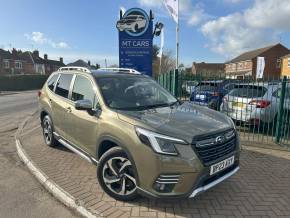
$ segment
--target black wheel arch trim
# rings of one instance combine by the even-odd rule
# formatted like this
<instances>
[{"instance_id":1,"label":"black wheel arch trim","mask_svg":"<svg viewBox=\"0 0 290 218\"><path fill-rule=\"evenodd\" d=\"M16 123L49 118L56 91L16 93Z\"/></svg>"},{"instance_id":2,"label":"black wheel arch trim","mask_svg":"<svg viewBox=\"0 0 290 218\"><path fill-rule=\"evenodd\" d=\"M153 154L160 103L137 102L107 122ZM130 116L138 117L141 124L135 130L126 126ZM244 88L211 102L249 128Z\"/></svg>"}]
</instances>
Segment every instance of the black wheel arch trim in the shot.
<instances>
[{"instance_id":1,"label":"black wheel arch trim","mask_svg":"<svg viewBox=\"0 0 290 218\"><path fill-rule=\"evenodd\" d=\"M133 164L133 168L136 175L137 187L140 183L139 182L139 178L138 173L135 162L133 156L129 150L118 139L114 137L109 135L106 135L101 137L98 143L98 146L96 151L96 155L98 162L100 159L100 158L98 154L99 149L102 142L107 141L111 141L118 146L122 148L128 157L129 159Z\"/></svg>"}]
</instances>

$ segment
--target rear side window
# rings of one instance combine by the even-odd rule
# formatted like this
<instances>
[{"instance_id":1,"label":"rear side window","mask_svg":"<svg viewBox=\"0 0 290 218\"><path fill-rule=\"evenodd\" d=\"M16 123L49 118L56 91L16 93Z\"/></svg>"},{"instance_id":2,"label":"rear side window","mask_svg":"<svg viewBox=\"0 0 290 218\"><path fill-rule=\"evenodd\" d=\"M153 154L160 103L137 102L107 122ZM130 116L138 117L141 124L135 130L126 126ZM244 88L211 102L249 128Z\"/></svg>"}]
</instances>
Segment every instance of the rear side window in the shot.
<instances>
[{"instance_id":1,"label":"rear side window","mask_svg":"<svg viewBox=\"0 0 290 218\"><path fill-rule=\"evenodd\" d=\"M265 87L257 86L239 86L239 87L232 90L229 94L230 96L246 98L252 98L263 97L265 94L267 90Z\"/></svg>"},{"instance_id":2,"label":"rear side window","mask_svg":"<svg viewBox=\"0 0 290 218\"><path fill-rule=\"evenodd\" d=\"M55 93L65 98L68 98L69 92L69 90L71 82L73 75L69 74L61 74L61 75L58 81L55 91Z\"/></svg>"},{"instance_id":3,"label":"rear side window","mask_svg":"<svg viewBox=\"0 0 290 218\"><path fill-rule=\"evenodd\" d=\"M224 86L224 89L228 91L231 91L233 88L234 90L235 84L228 84Z\"/></svg>"},{"instance_id":4,"label":"rear side window","mask_svg":"<svg viewBox=\"0 0 290 218\"><path fill-rule=\"evenodd\" d=\"M60 74L56 74L47 82L48 88L52 91L54 91L54 89L57 79L59 75Z\"/></svg>"},{"instance_id":5,"label":"rear side window","mask_svg":"<svg viewBox=\"0 0 290 218\"><path fill-rule=\"evenodd\" d=\"M92 103L94 103L95 91L94 93L93 87L89 79L83 76L80 76L78 75L75 80L75 81L72 93L72 101L83 100L91 100Z\"/></svg>"}]
</instances>

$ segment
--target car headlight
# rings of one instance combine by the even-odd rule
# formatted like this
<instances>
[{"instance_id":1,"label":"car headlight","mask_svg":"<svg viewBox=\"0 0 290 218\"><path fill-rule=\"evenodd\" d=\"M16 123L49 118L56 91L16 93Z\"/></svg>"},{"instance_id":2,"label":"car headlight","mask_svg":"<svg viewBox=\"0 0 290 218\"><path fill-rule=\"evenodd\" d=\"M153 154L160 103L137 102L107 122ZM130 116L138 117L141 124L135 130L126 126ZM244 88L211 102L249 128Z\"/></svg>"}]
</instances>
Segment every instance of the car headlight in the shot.
<instances>
[{"instance_id":1,"label":"car headlight","mask_svg":"<svg viewBox=\"0 0 290 218\"><path fill-rule=\"evenodd\" d=\"M178 153L175 146L177 144L188 144L183 140L163 135L138 127L136 127L136 132L140 140L145 144L152 147L154 151L160 154L174 155L178 155Z\"/></svg>"},{"instance_id":2,"label":"car headlight","mask_svg":"<svg viewBox=\"0 0 290 218\"><path fill-rule=\"evenodd\" d=\"M233 118L228 117L229 121L231 122L234 129L236 129L236 127L235 122L231 119Z\"/></svg>"}]
</instances>

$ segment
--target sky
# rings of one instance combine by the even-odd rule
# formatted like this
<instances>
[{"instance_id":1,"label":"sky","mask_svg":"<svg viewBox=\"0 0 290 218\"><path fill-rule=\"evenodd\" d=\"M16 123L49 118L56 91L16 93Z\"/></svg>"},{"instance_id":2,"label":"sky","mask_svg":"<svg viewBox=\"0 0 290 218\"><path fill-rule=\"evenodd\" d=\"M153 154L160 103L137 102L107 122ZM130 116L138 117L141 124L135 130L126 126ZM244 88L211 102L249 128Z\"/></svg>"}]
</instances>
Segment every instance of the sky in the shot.
<instances>
[{"instance_id":1,"label":"sky","mask_svg":"<svg viewBox=\"0 0 290 218\"><path fill-rule=\"evenodd\" d=\"M98 63L104 66L106 58L109 65L118 64L118 32L115 26L119 16L119 9L125 10L135 7L141 7L148 12L151 8L155 16L154 22L162 22L165 26L165 49L175 54L175 23L160 0L40 0L0 0L1 5L0 22L0 47L6 49L15 48L25 50L39 49L41 55L47 53L49 58L56 59L60 57L64 58L65 64L79 59L90 60L93 64ZM180 62L187 66L191 66L192 62L225 62L245 51L281 42L285 46L290 48L290 0L184 0L180 0ZM160 38L154 38L154 44L160 45Z\"/></svg>"}]
</instances>

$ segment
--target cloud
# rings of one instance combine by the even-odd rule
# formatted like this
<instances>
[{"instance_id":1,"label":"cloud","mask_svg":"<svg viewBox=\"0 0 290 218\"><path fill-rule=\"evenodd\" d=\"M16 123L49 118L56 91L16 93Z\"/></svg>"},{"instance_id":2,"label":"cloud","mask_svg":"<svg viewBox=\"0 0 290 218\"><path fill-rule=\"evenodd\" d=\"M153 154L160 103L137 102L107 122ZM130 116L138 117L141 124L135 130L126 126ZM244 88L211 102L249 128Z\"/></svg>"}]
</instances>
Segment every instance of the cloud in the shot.
<instances>
[{"instance_id":1,"label":"cloud","mask_svg":"<svg viewBox=\"0 0 290 218\"><path fill-rule=\"evenodd\" d=\"M251 7L239 13L234 13L208 21L200 27L204 36L208 38L210 42L208 46L211 50L230 58L244 51L274 43L278 41L278 35L284 31L290 29L290 5L288 0L280 0L278 5L275 0L256 0Z\"/></svg>"},{"instance_id":2,"label":"cloud","mask_svg":"<svg viewBox=\"0 0 290 218\"><path fill-rule=\"evenodd\" d=\"M152 7L152 8L161 7L162 5L162 0L138 0L138 1L141 6Z\"/></svg>"},{"instance_id":3,"label":"cloud","mask_svg":"<svg viewBox=\"0 0 290 218\"><path fill-rule=\"evenodd\" d=\"M224 0L225 4L226 3L236 4L241 2L241 0Z\"/></svg>"},{"instance_id":4,"label":"cloud","mask_svg":"<svg viewBox=\"0 0 290 218\"><path fill-rule=\"evenodd\" d=\"M189 17L188 15L187 23L190 25L194 26L199 25L199 24L204 22L213 17L205 12L203 8L199 3L192 8Z\"/></svg>"},{"instance_id":5,"label":"cloud","mask_svg":"<svg viewBox=\"0 0 290 218\"><path fill-rule=\"evenodd\" d=\"M45 37L44 33L40 32L33 32L30 34L26 33L25 35L24 33L25 38L37 44L46 45L44 44L49 45L54 48L57 48L66 49L71 47L68 44L68 43L62 41L58 42L53 41L53 40L46 37Z\"/></svg>"},{"instance_id":6,"label":"cloud","mask_svg":"<svg viewBox=\"0 0 290 218\"><path fill-rule=\"evenodd\" d=\"M281 31L289 30L290 28L290 4L289 0L279 0L278 2L275 0L256 0L254 6L251 8L245 11L244 16L245 14L245 20L249 26L251 26L257 28L272 28Z\"/></svg>"},{"instance_id":7,"label":"cloud","mask_svg":"<svg viewBox=\"0 0 290 218\"><path fill-rule=\"evenodd\" d=\"M179 3L180 18L181 20L185 20L188 24L194 26L198 25L203 22L207 21L211 16L206 13L205 12L201 3L196 3L198 4L193 5L191 0L180 0ZM167 12L164 5L163 4L163 0L138 0L139 4L146 7L153 8L162 8Z\"/></svg>"}]
</instances>

